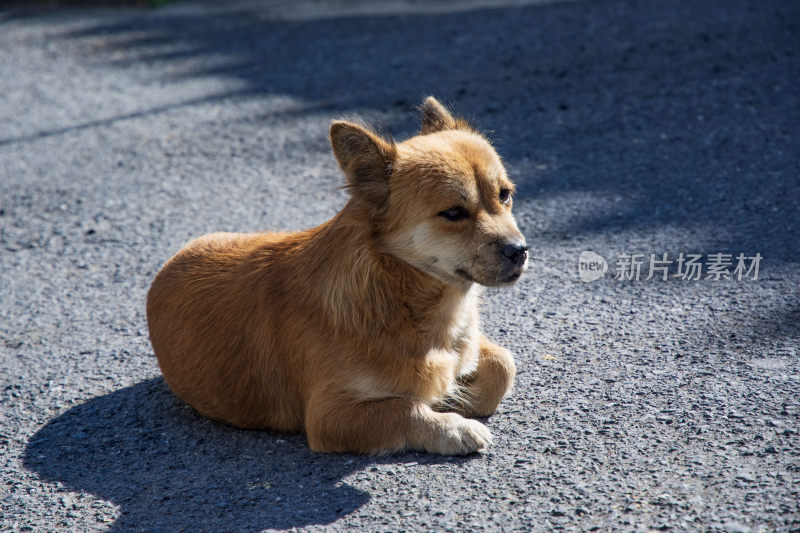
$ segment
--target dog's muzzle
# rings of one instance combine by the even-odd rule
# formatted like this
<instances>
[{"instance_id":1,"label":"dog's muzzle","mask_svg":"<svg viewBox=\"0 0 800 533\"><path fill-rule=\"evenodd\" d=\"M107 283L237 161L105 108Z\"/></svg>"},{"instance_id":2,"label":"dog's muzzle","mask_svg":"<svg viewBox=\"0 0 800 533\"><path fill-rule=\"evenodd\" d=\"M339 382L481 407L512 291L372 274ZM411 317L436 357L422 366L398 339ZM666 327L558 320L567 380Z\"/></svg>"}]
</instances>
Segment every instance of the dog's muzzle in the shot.
<instances>
[{"instance_id":1,"label":"dog's muzzle","mask_svg":"<svg viewBox=\"0 0 800 533\"><path fill-rule=\"evenodd\" d=\"M524 241L518 241L514 242L509 242L501 245L501 252L504 259L506 261L514 268L520 268L524 266L528 258L528 247Z\"/></svg>"}]
</instances>

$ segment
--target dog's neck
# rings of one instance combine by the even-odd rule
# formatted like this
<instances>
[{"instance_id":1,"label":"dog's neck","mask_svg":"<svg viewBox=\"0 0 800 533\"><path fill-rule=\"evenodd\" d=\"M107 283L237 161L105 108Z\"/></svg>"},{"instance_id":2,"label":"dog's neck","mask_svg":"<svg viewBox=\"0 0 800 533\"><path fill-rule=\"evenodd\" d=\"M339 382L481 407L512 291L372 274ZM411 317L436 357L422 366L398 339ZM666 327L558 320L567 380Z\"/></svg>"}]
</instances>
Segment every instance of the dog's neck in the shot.
<instances>
[{"instance_id":1,"label":"dog's neck","mask_svg":"<svg viewBox=\"0 0 800 533\"><path fill-rule=\"evenodd\" d=\"M457 321L464 305L477 305L471 285L456 286L448 284L379 249L375 237L363 220L364 213L351 203L333 219L313 230L314 234L309 244L308 258L312 258L317 263L305 265L308 273L307 297L324 308L324 315L338 331L367 332L374 335L413 327L416 332L429 335L432 339L445 338L452 324ZM328 254L319 253L324 249Z\"/></svg>"}]
</instances>

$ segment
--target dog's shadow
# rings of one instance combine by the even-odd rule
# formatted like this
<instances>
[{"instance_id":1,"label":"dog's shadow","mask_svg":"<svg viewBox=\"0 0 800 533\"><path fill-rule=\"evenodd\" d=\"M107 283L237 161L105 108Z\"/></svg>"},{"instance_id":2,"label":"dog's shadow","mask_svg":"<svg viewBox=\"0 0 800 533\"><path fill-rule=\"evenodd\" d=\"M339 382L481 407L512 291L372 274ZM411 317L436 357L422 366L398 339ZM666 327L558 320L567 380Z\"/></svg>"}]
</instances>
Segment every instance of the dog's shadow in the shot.
<instances>
[{"instance_id":1,"label":"dog's shadow","mask_svg":"<svg viewBox=\"0 0 800 533\"><path fill-rule=\"evenodd\" d=\"M350 455L324 455L311 452L302 436L289 436L260 431L244 431L205 419L172 395L162 378L154 378L83 403L52 420L32 437L25 452L24 465L47 481L63 483L69 490L89 493L118 505L121 513L112 528L175 531L187 529L212 531L278 529L330 523L364 505L370 499L368 494L341 481L343 477L376 463L406 460L394 455L380 459Z\"/></svg>"}]
</instances>

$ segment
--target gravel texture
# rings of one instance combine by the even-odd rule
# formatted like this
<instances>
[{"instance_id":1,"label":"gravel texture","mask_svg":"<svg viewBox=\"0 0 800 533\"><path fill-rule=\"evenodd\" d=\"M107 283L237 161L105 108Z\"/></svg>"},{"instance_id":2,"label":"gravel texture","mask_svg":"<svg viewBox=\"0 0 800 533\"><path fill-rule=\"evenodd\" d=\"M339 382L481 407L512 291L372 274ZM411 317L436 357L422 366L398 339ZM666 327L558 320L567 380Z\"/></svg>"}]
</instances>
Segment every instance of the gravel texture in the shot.
<instances>
[{"instance_id":1,"label":"gravel texture","mask_svg":"<svg viewBox=\"0 0 800 533\"><path fill-rule=\"evenodd\" d=\"M327 9L308 11L271 2L176 3L157 10L0 8L0 387L0 531L245 531L269 529L343 530L800 531L800 135L800 3L774 0L608 0L512 6L390 4L391 9L337 11L336 3L310 2ZM415 453L378 458L312 454L301 436L242 431L203 419L173 396L162 381L147 338L144 297L156 269L189 238L215 230L302 229L329 219L347 199L326 136L331 118L356 114L381 122L401 138L413 133L417 121L410 109L431 93L471 116L491 136L519 187L514 210L536 258L533 272L512 289L486 291L484 321L486 333L515 352L519 369L515 392L487 422L496 442L487 455L451 459ZM762 255L758 280L614 280L618 254L711 253ZM593 250L610 262L606 277L588 284L578 280L578 255Z\"/></svg>"}]
</instances>

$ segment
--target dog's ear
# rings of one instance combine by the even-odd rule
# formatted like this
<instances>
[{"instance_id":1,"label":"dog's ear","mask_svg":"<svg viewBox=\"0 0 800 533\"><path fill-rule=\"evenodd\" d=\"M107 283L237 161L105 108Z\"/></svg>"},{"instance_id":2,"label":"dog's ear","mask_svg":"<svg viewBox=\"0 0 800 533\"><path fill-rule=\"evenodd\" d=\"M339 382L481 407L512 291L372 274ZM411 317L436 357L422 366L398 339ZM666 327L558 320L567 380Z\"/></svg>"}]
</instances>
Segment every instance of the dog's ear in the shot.
<instances>
[{"instance_id":1,"label":"dog's ear","mask_svg":"<svg viewBox=\"0 0 800 533\"><path fill-rule=\"evenodd\" d=\"M457 121L447 109L433 96L429 96L423 102L421 109L422 115L421 134L427 134L445 130L457 129Z\"/></svg>"},{"instance_id":2,"label":"dog's ear","mask_svg":"<svg viewBox=\"0 0 800 533\"><path fill-rule=\"evenodd\" d=\"M388 181L396 155L396 148L393 142L386 140L363 126L345 121L336 121L331 124L330 131L330 139L334 154L340 166L347 177L348 187L353 195L362 199L375 206L382 204L388 196L389 192Z\"/></svg>"}]
</instances>

